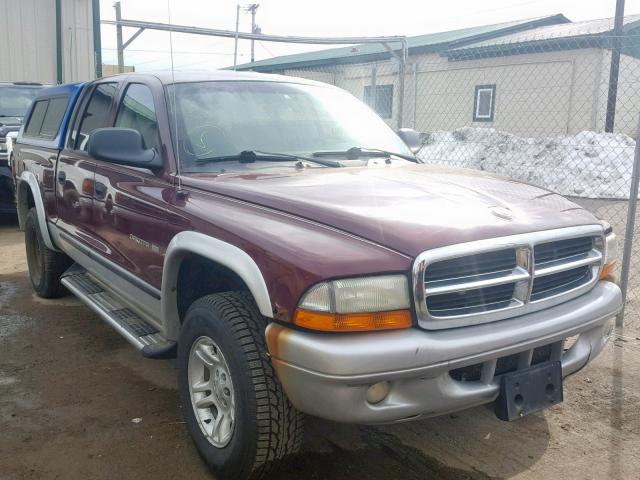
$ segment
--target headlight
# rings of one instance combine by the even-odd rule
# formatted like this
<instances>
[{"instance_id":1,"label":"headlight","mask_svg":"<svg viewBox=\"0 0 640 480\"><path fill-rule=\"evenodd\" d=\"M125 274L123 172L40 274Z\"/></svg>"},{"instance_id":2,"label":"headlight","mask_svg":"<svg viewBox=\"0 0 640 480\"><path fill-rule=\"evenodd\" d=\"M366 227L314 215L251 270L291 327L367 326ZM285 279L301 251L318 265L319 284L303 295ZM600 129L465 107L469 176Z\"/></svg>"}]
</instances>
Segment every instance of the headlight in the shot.
<instances>
[{"instance_id":1,"label":"headlight","mask_svg":"<svg viewBox=\"0 0 640 480\"><path fill-rule=\"evenodd\" d=\"M600 278L602 280L616 281L614 272L617 259L617 238L614 232L610 232L605 238L603 267L601 271Z\"/></svg>"},{"instance_id":2,"label":"headlight","mask_svg":"<svg viewBox=\"0 0 640 480\"><path fill-rule=\"evenodd\" d=\"M362 331L410 328L412 324L407 276L399 275L344 279L321 283L313 287L304 295L294 316L294 322L298 325L306 328L325 331Z\"/></svg>"}]
</instances>

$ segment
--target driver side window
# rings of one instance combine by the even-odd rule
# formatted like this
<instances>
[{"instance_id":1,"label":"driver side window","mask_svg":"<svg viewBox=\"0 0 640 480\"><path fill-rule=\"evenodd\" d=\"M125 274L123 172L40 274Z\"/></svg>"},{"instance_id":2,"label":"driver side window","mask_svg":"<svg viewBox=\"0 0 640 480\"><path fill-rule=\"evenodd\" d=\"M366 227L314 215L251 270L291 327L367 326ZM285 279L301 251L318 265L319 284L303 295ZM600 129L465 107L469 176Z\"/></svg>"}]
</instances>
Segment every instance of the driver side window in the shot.
<instances>
[{"instance_id":1,"label":"driver side window","mask_svg":"<svg viewBox=\"0 0 640 480\"><path fill-rule=\"evenodd\" d=\"M75 149L86 151L89 137L92 131L97 128L104 127L117 87L117 83L101 83L93 91L85 111L81 119L79 128L74 133L72 140Z\"/></svg>"},{"instance_id":2,"label":"driver side window","mask_svg":"<svg viewBox=\"0 0 640 480\"><path fill-rule=\"evenodd\" d=\"M114 127L129 128L136 130L142 135L146 148L155 148L159 153L160 145L157 120L152 93L149 87L145 85L132 83L128 86L122 101L119 107Z\"/></svg>"}]
</instances>

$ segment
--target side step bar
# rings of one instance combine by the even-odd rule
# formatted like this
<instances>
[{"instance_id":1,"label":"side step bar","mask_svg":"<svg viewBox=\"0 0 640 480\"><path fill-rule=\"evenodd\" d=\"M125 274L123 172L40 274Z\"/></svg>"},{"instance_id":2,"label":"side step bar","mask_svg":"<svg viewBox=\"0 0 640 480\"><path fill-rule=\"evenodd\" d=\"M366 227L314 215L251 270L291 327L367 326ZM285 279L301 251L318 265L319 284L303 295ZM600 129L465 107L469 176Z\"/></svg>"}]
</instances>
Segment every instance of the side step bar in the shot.
<instances>
[{"instance_id":1,"label":"side step bar","mask_svg":"<svg viewBox=\"0 0 640 480\"><path fill-rule=\"evenodd\" d=\"M138 315L131 309L122 303L116 295L110 292L85 270L75 264L62 275L61 282L64 286L110 325L146 357L156 359L175 358L177 351L177 343L165 339L155 327Z\"/></svg>"}]
</instances>

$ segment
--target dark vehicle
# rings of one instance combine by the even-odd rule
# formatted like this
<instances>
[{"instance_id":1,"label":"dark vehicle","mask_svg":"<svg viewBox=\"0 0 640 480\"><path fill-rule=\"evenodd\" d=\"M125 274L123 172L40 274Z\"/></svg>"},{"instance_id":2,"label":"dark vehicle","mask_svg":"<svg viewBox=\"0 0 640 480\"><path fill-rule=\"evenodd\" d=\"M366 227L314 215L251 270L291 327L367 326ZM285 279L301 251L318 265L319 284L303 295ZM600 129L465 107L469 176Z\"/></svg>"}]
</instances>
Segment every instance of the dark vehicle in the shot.
<instances>
[{"instance_id":1,"label":"dark vehicle","mask_svg":"<svg viewBox=\"0 0 640 480\"><path fill-rule=\"evenodd\" d=\"M44 86L38 83L22 82L4 83L0 81L0 214L7 213L15 213L14 190L14 184L8 162L7 143L7 133L19 131L23 119L29 108L33 99Z\"/></svg>"},{"instance_id":2,"label":"dark vehicle","mask_svg":"<svg viewBox=\"0 0 640 480\"><path fill-rule=\"evenodd\" d=\"M425 165L415 159L418 135L407 129L396 134L369 108L344 91L320 83L282 76L227 72L195 74L117 75L77 87L78 101L56 90L46 90L34 105L16 145L17 195L20 224L24 230L31 283L38 295L49 299L71 291L148 358L177 358L178 383L187 427L202 457L220 478L262 477L301 445L302 412L336 421L369 424L407 421L494 402L498 418L510 421L563 400L563 378L581 369L601 352L612 331L612 319L623 304L613 274L617 243L609 225L557 194L482 172ZM41 117L39 103L65 97L55 118ZM56 138L52 134L44 125L60 125Z\"/></svg>"}]
</instances>

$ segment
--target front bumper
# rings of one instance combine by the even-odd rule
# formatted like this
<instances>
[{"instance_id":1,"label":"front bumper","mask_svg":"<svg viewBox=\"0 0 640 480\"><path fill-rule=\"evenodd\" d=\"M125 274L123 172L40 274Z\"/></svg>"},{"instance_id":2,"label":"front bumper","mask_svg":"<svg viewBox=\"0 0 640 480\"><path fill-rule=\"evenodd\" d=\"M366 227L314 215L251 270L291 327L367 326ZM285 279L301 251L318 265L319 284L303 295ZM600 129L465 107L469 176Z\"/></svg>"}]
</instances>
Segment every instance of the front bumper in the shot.
<instances>
[{"instance_id":1,"label":"front bumper","mask_svg":"<svg viewBox=\"0 0 640 480\"><path fill-rule=\"evenodd\" d=\"M549 346L553 360L561 360L563 377L577 372L600 353L607 341L611 328L611 318L622 308L622 296L617 284L601 281L588 293L562 304L540 311L515 318L482 325L436 331L414 330L345 334L323 334L295 330L273 323L266 330L267 344L278 376L289 398L296 408L308 414L341 422L369 424L387 423L443 414L494 401L499 392L499 372L496 368L505 357L517 357L518 368L527 367L536 348ZM390 382L390 391L384 400L374 405L366 401L366 392L371 385L382 381ZM471 381L454 379L453 371L476 366L482 371L482 377ZM571 349L563 350L563 340L576 335L580 335Z\"/></svg>"}]
</instances>

